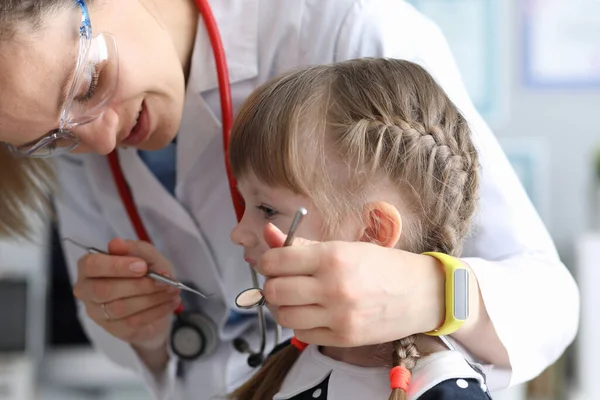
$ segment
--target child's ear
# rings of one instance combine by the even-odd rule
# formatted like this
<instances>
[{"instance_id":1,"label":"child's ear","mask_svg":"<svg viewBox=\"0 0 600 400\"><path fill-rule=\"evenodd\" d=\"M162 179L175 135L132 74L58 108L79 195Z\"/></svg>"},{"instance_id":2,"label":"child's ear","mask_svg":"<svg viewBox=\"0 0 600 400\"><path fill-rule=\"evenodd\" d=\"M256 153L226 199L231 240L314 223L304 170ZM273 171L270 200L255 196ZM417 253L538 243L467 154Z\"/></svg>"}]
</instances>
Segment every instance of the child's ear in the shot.
<instances>
[{"instance_id":1,"label":"child's ear","mask_svg":"<svg viewBox=\"0 0 600 400\"><path fill-rule=\"evenodd\" d=\"M395 247L400 238L402 227L402 220L399 212L396 207L386 202L378 201L369 203L365 205L363 215L365 227L361 241L370 242L386 247L391 248Z\"/></svg>"}]
</instances>

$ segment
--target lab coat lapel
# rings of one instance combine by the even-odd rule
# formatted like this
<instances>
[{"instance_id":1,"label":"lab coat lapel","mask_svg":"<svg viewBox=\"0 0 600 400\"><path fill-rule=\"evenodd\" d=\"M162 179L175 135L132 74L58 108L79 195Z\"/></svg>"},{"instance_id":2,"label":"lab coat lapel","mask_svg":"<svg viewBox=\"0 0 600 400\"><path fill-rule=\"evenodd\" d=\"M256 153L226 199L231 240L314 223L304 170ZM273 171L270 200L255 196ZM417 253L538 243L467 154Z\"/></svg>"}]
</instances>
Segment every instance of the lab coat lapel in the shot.
<instances>
[{"instance_id":1,"label":"lab coat lapel","mask_svg":"<svg viewBox=\"0 0 600 400\"><path fill-rule=\"evenodd\" d=\"M181 260L180 264L186 264L186 270L178 270L184 266L177 266L178 272L187 278L193 277L195 282L203 282L199 290L209 293L220 292L221 298L225 293L222 283L218 277L219 273L213 259L208 245L202 237L194 219L178 201L170 195L143 162L135 149L119 149L119 156L121 168L133 194L135 204L155 245L160 249L169 249L173 247L173 237L164 237L164 221L159 221L158 218L144 217L144 214L164 217L168 219L168 223L187 233L186 237L194 237L196 257L193 265L187 259ZM177 254L165 254L175 262ZM202 265L202 269L196 268L196 261ZM179 249L182 253L187 249ZM125 216L128 223L129 219Z\"/></svg>"},{"instance_id":2,"label":"lab coat lapel","mask_svg":"<svg viewBox=\"0 0 600 400\"><path fill-rule=\"evenodd\" d=\"M168 193L157 178L151 172L139 156L134 148L127 149L118 149L120 165L133 194L135 202L139 209L147 208L161 211L163 213L168 213L174 224L185 230L189 233L195 235L197 234L197 229L192 219L175 198Z\"/></svg>"},{"instance_id":3,"label":"lab coat lapel","mask_svg":"<svg viewBox=\"0 0 600 400\"><path fill-rule=\"evenodd\" d=\"M220 99L218 89L218 79L213 50L202 18L200 18L192 58L185 103L178 139L177 160L177 177L178 185L185 180L199 157L203 154L212 138L222 132ZM258 2L245 0L221 0L210 2L220 32L227 63L233 101L238 97L234 84L256 77L258 73Z\"/></svg>"},{"instance_id":4,"label":"lab coat lapel","mask_svg":"<svg viewBox=\"0 0 600 400\"><path fill-rule=\"evenodd\" d=\"M126 239L135 239L136 235L122 202L108 165L108 157L92 154L86 156L87 176L91 184L91 189L94 194L93 198L97 200L97 205L93 205L99 208L115 233L116 236ZM90 245L105 248L108 243L94 243Z\"/></svg>"}]
</instances>

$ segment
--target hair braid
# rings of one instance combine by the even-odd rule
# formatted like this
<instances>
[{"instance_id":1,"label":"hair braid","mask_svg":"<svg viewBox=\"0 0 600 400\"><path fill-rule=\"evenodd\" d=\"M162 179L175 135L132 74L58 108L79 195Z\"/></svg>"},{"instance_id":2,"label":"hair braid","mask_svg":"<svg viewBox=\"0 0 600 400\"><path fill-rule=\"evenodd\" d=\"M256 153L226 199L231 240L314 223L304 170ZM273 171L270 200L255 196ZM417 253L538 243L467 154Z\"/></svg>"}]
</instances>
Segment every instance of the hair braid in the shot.
<instances>
[{"instance_id":1,"label":"hair braid","mask_svg":"<svg viewBox=\"0 0 600 400\"><path fill-rule=\"evenodd\" d=\"M416 339L416 335L412 335L393 342L394 350L392 354L393 362L394 367L400 366L405 368L410 371L414 368L418 360L421 356L419 351L415 343ZM404 390L396 388L392 390L389 400L406 400L407 394Z\"/></svg>"},{"instance_id":2,"label":"hair braid","mask_svg":"<svg viewBox=\"0 0 600 400\"><path fill-rule=\"evenodd\" d=\"M460 254L462 241L468 230L470 217L475 210L478 166L476 152L468 137L469 131L467 126L462 124L450 130L439 125L426 129L424 125L416 122L408 122L398 118L388 125L378 119L360 119L343 139L342 145L351 150L347 150L357 164L366 166L368 173L360 178L361 182L372 179L374 175L383 173L399 184L406 184L412 188L419 213L418 221L420 226L411 247L414 252L439 251L452 255ZM351 131L363 131L363 135L354 135ZM355 143L357 139L363 143ZM451 136L448 132L456 133Z\"/></svg>"},{"instance_id":3,"label":"hair braid","mask_svg":"<svg viewBox=\"0 0 600 400\"><path fill-rule=\"evenodd\" d=\"M439 251L452 255L459 255L462 249L462 242L467 233L471 216L475 210L478 179L477 169L478 165L475 149L471 142L463 137L470 135L467 126L462 124L451 130L438 126L430 127L419 142L421 157L427 160L427 171L422 177L421 204L423 219L423 250ZM444 132L455 132L455 135L442 134Z\"/></svg>"}]
</instances>

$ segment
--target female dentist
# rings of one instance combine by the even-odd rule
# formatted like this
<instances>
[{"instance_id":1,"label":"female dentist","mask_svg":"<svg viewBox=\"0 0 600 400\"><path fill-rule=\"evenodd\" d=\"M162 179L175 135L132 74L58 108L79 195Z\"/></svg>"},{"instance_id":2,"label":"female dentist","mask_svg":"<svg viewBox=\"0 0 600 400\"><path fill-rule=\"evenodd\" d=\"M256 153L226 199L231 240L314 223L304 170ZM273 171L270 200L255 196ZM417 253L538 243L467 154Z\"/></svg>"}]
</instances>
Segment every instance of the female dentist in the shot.
<instances>
[{"instance_id":1,"label":"female dentist","mask_svg":"<svg viewBox=\"0 0 600 400\"><path fill-rule=\"evenodd\" d=\"M107 248L112 255L88 254L73 245L64 246L84 328L96 347L116 362L139 371L156 398L208 399L225 393L253 372L236 338L241 337L256 350L261 336L252 310L243 315L234 305L235 295L252 284L240 250L229 241L229 234L236 221L223 160L219 88L211 44L203 21L193 0L26 0L0 3L0 143L0 221L3 234L24 234L26 216L39 207L51 178L45 163L21 156L56 156L55 170L58 181L55 203L61 235L95 247ZM297 66L370 56L402 58L420 63L435 76L472 125L482 164L480 214L463 260L473 271L469 321L451 337L475 360L483 364L492 390L531 379L556 360L573 340L578 324L578 288L558 257L551 240L493 136L470 102L448 47L438 28L403 0L298 0L290 3L274 0L222 0L210 2L227 58L234 112L255 87L277 74ZM272 250L256 268L270 277L296 273L295 290L291 295L272 279L265 290L276 320L306 342L343 346L377 343L438 328L444 319L444 274L431 258L359 243L318 243L311 246ZM168 340L173 310L179 307L180 295L143 277L148 269L171 275L213 296L184 304L214 326L210 355L180 364ZM116 149L122 173L149 236L162 255L144 242L111 240L116 237L138 239L104 156ZM391 280L401 281L396 292L380 293L382 284ZM325 292L328 287L354 287L356 291ZM282 241L275 233L272 242Z\"/></svg>"}]
</instances>

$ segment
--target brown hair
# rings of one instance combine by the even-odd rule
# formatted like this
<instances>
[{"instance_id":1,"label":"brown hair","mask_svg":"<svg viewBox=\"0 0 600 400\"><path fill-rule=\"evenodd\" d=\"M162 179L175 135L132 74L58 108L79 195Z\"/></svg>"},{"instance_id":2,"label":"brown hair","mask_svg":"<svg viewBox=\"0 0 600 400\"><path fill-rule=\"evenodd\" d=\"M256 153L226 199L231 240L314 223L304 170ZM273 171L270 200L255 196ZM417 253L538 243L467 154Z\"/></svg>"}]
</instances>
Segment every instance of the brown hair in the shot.
<instances>
[{"instance_id":1,"label":"brown hair","mask_svg":"<svg viewBox=\"0 0 600 400\"><path fill-rule=\"evenodd\" d=\"M77 7L75 0L2 0L0 3L0 40L7 40L12 38L19 28L25 26L29 29L37 30L42 26L43 18L48 14L56 11L68 5ZM88 0L87 3L92 3Z\"/></svg>"},{"instance_id":2,"label":"brown hair","mask_svg":"<svg viewBox=\"0 0 600 400\"><path fill-rule=\"evenodd\" d=\"M401 246L410 252L438 251L457 256L461 251L461 244L468 231L470 219L475 210L478 182L478 161L467 122L442 89L423 68L411 62L391 59L359 59L328 65L309 67L279 77L258 88L247 100L240 111L233 128L229 155L234 175L239 178L250 170L267 185L286 187L297 194L311 198L330 220L325 222L334 228L345 213L359 210L368 190L384 183L396 186L402 200L412 205L412 218L402 220L410 225L409 240ZM273 397L300 353L296 348L289 346L271 356L256 375L230 396L238 400L261 400ZM393 342L394 350L390 364L412 369L420 355L413 335ZM406 393L402 389L394 389L389 399L406 399Z\"/></svg>"},{"instance_id":3,"label":"brown hair","mask_svg":"<svg viewBox=\"0 0 600 400\"><path fill-rule=\"evenodd\" d=\"M26 237L30 232L36 217L44 217L50 210L50 195L55 183L54 175L49 163L43 160L20 158L14 157L0 142L0 236L15 236ZM21 28L36 30L42 26L43 18L49 14L67 6L77 7L75 1L71 0L1 0L0 5L0 41L12 40Z\"/></svg>"}]
</instances>

